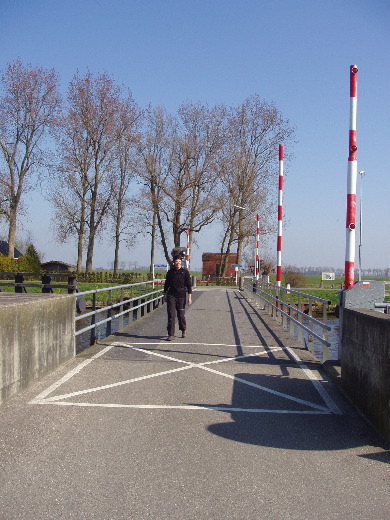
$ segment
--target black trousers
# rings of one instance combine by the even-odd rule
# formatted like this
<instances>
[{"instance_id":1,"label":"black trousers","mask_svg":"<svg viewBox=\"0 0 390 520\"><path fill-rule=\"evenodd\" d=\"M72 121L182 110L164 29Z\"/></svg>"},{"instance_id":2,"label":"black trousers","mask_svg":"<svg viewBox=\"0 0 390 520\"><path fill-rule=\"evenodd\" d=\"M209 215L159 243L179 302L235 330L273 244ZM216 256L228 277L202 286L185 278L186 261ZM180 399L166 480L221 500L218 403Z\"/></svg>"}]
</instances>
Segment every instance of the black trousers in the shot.
<instances>
[{"instance_id":1,"label":"black trousers","mask_svg":"<svg viewBox=\"0 0 390 520\"><path fill-rule=\"evenodd\" d=\"M179 330L184 331L186 330L185 306L186 302L186 297L176 297L172 295L168 294L167 297L167 307L168 321L167 330L169 336L175 336L175 329L176 313L178 318L179 326Z\"/></svg>"}]
</instances>

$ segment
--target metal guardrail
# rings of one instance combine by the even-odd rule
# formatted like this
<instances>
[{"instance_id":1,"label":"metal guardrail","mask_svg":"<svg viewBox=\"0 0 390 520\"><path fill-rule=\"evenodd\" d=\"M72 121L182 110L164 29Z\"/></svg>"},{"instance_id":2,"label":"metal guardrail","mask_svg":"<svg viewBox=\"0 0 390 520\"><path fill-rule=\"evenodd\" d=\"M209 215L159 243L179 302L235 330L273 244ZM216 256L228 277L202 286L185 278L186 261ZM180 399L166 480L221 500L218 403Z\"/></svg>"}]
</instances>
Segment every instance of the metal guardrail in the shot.
<instances>
[{"instance_id":1,"label":"metal guardrail","mask_svg":"<svg viewBox=\"0 0 390 520\"><path fill-rule=\"evenodd\" d=\"M385 302L381 303L376 303L375 302L374 307L380 309L384 309L384 313L386 314L390 314L390 302Z\"/></svg>"},{"instance_id":2,"label":"metal guardrail","mask_svg":"<svg viewBox=\"0 0 390 520\"><path fill-rule=\"evenodd\" d=\"M83 328L76 330L75 335L77 336L90 330L90 345L94 344L98 338L97 330L99 326L106 324L106 330L105 337L111 335L112 331L112 320L119 319L119 329L123 327L123 317L132 312L133 322L138 316L138 311L140 308L141 316L151 311L151 304L155 310L163 301L163 285L164 281L158 280L134 283L86 291L77 293L79 298L88 295L92 295L92 310L76 316L75 319L76 323L81 320L91 317L91 324ZM108 305L101 307L97 307L96 295L103 292L108 292ZM113 304L113 291L119 291L118 301ZM106 313L107 317L97 320L97 315ZM116 308L120 312L113 313ZM128 291L128 296L125 295Z\"/></svg>"},{"instance_id":3,"label":"metal guardrail","mask_svg":"<svg viewBox=\"0 0 390 520\"><path fill-rule=\"evenodd\" d=\"M328 340L328 332L331 328L327 323L327 316L328 306L331 302L327 300L308 294L297 291L258 280L254 281L252 277L244 277L241 286L248 294L262 302L264 309L268 308L270 314L281 323L283 327L290 331L291 322L298 326L298 339L305 346L303 331L305 331L321 343L323 350L323 361L329 360L329 348L331 345ZM317 304L322 305L322 321L313 317L313 311ZM314 326L319 327L322 331L322 335L318 334L314 331ZM313 353L313 348L310 348L310 341L308 349ZM307 321L307 326L303 321Z\"/></svg>"}]
</instances>

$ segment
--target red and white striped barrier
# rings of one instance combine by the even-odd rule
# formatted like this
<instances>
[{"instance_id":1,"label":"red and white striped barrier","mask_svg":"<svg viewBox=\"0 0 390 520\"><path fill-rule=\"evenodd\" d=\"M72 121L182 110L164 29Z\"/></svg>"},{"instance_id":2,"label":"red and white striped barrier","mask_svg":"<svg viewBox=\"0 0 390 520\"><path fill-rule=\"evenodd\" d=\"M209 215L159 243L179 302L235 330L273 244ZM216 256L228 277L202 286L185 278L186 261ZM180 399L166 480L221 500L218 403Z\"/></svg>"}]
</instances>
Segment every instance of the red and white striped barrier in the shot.
<instances>
[{"instance_id":1,"label":"red and white striped barrier","mask_svg":"<svg viewBox=\"0 0 390 520\"><path fill-rule=\"evenodd\" d=\"M256 237L255 258L255 279L258 280L259 278L260 261L259 256L259 248L260 228L260 216L258 213L256 216Z\"/></svg>"},{"instance_id":2,"label":"red and white striped barrier","mask_svg":"<svg viewBox=\"0 0 390 520\"><path fill-rule=\"evenodd\" d=\"M190 260L191 242L191 231L189 228L187 231L187 241L186 260L186 268L189 272L190 268Z\"/></svg>"},{"instance_id":3,"label":"red and white striped barrier","mask_svg":"<svg viewBox=\"0 0 390 520\"><path fill-rule=\"evenodd\" d=\"M355 244L356 214L356 195L357 173L357 166L356 153L357 149L356 142L356 124L357 102L357 83L358 67L355 65L351 65L350 70L350 116L349 139L348 174L347 181L347 199L346 222L346 239L345 262L345 270L344 289L348 289L354 285Z\"/></svg>"},{"instance_id":4,"label":"red and white striped barrier","mask_svg":"<svg viewBox=\"0 0 390 520\"><path fill-rule=\"evenodd\" d=\"M282 207L283 195L283 172L284 150L284 146L279 144L279 184L278 207L278 226L277 249L277 260L276 281L276 285L279 286L281 285L282 273L282 265L281 261L282 247L282 227L283 211Z\"/></svg>"}]
</instances>

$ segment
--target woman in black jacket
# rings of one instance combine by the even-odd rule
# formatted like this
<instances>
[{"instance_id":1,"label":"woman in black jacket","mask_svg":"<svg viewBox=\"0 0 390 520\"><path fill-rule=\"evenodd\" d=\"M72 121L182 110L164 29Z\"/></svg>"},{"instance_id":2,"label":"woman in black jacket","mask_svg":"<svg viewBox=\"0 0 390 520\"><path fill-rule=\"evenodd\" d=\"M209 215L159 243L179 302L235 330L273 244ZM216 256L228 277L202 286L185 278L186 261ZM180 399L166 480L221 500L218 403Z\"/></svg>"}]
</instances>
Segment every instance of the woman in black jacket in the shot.
<instances>
[{"instance_id":1,"label":"woman in black jacket","mask_svg":"<svg viewBox=\"0 0 390 520\"><path fill-rule=\"evenodd\" d=\"M185 314L186 294L188 294L188 305L192 305L192 289L189 271L183 268L181 255L178 254L173 257L173 265L167 273L165 281L164 290L167 301L167 306L168 322L167 326L168 336L168 341L172 341L175 334L175 314L176 312L179 324L179 329L182 333L182 338L186 337L186 321Z\"/></svg>"}]
</instances>

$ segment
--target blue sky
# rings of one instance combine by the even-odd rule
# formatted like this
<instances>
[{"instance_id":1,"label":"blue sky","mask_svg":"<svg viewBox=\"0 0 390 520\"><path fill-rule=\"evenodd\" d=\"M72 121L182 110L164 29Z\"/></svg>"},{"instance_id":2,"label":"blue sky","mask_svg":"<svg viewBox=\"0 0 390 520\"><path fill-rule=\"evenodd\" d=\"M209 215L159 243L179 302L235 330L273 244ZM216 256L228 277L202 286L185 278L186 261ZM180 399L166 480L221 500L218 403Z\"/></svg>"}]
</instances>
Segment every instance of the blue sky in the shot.
<instances>
[{"instance_id":1,"label":"blue sky","mask_svg":"<svg viewBox=\"0 0 390 520\"><path fill-rule=\"evenodd\" d=\"M282 259L283 265L343 267L345 258L345 227L349 116L349 66L356 63L359 67L357 121L358 169L366 171L363 183L363 267L390 267L390 178L388 155L390 143L390 1L382 0L69 0L0 0L0 70L19 56L22 61L58 70L63 93L75 72L106 72L131 89L136 102L142 107L161 105L173 113L180 104L188 100L212 104L236 105L255 92L267 101L272 101L296 129L297 144L293 148L294 158L286 168L283 203L285 218ZM45 260L60 258L73 263L76 256L75 244L60 246L47 239L51 207L38 192L25 201L31 205L23 226L31 231L39 250L45 254ZM200 235L192 257L192 268L201 267L201 253L217 251L218 230L214 228ZM140 245L132 251L122 250L121 260L147 264L149 252L147 247ZM93 265L107 267L113 256L112 248L103 243L97 246Z\"/></svg>"}]
</instances>

